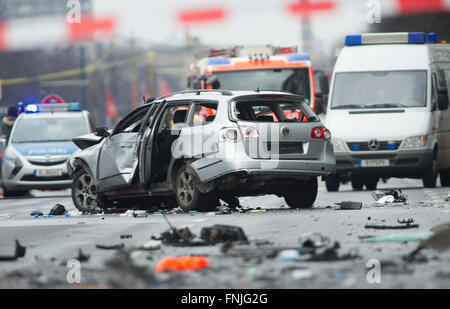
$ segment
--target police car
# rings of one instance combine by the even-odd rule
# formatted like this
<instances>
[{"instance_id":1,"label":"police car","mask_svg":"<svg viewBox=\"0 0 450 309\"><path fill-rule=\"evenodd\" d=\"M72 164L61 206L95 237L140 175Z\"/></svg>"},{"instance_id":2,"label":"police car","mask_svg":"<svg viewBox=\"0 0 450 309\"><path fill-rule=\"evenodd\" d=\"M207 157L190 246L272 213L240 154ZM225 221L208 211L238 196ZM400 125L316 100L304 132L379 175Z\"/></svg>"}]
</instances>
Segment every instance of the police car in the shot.
<instances>
[{"instance_id":1,"label":"police car","mask_svg":"<svg viewBox=\"0 0 450 309\"><path fill-rule=\"evenodd\" d=\"M53 190L69 188L71 184L71 179L67 172L66 159L80 149L71 141L74 137L93 132L93 123L91 115L86 111L82 111L79 103L60 103L58 104L29 104L24 107L24 113L20 114L13 127L1 164L2 174L2 186L5 197L25 195L30 189L49 189Z\"/></svg>"}]
</instances>

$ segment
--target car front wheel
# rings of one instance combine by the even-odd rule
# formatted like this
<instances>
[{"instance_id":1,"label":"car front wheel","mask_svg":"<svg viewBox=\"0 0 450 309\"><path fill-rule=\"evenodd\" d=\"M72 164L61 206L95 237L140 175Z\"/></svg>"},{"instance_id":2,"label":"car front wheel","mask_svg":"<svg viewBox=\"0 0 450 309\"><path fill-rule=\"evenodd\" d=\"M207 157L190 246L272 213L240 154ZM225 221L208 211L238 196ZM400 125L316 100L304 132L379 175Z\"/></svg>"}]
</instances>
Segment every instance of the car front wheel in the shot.
<instances>
[{"instance_id":1,"label":"car front wheel","mask_svg":"<svg viewBox=\"0 0 450 309\"><path fill-rule=\"evenodd\" d=\"M86 212L90 210L90 208L96 206L101 208L103 205L98 205L98 198L97 190L94 179L91 174L83 169L81 169L75 173L72 184L72 199L75 207L82 212Z\"/></svg>"},{"instance_id":2,"label":"car front wheel","mask_svg":"<svg viewBox=\"0 0 450 309\"><path fill-rule=\"evenodd\" d=\"M317 177L314 177L302 185L300 189L290 191L285 194L284 198L289 207L294 208L307 209L312 207L316 199L318 191L318 182Z\"/></svg>"}]
</instances>

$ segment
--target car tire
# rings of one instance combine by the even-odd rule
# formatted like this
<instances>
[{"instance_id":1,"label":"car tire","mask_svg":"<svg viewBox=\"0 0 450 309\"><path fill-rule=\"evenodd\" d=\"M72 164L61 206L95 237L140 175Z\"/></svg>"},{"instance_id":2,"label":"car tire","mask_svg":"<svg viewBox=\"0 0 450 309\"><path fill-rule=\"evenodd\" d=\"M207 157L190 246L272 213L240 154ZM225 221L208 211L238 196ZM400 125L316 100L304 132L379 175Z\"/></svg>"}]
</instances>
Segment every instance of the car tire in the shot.
<instances>
[{"instance_id":1,"label":"car tire","mask_svg":"<svg viewBox=\"0 0 450 309\"><path fill-rule=\"evenodd\" d=\"M422 179L423 183L423 186L427 188L435 188L436 186L437 178L438 176L437 161L434 157L431 167L428 170L426 174L424 175Z\"/></svg>"},{"instance_id":2,"label":"car tire","mask_svg":"<svg viewBox=\"0 0 450 309\"><path fill-rule=\"evenodd\" d=\"M372 191L377 189L378 179L379 181L378 177L367 177L364 181L367 190L368 190Z\"/></svg>"},{"instance_id":3,"label":"car tire","mask_svg":"<svg viewBox=\"0 0 450 309\"><path fill-rule=\"evenodd\" d=\"M328 192L336 192L339 190L340 184L340 177L337 175L330 175L330 177L329 175L325 181L326 185L326 187Z\"/></svg>"},{"instance_id":4,"label":"car tire","mask_svg":"<svg viewBox=\"0 0 450 309\"><path fill-rule=\"evenodd\" d=\"M353 190L358 191L362 190L364 186L364 181L363 177L358 175L353 175L351 179L351 183Z\"/></svg>"},{"instance_id":5,"label":"car tire","mask_svg":"<svg viewBox=\"0 0 450 309\"><path fill-rule=\"evenodd\" d=\"M91 173L83 169L79 169L75 174L73 178L72 185L72 199L75 207L79 210L83 212L89 212L91 206L96 206L100 208L107 208L106 200L97 194L97 190L94 179L91 174Z\"/></svg>"},{"instance_id":6,"label":"car tire","mask_svg":"<svg viewBox=\"0 0 450 309\"><path fill-rule=\"evenodd\" d=\"M187 162L177 170L173 185L177 202L179 207L185 212L190 211L205 211L212 207L211 206L212 195L210 194L201 193L198 188L199 181L197 175Z\"/></svg>"},{"instance_id":7,"label":"car tire","mask_svg":"<svg viewBox=\"0 0 450 309\"><path fill-rule=\"evenodd\" d=\"M450 170L440 171L440 177L441 185L442 187L446 187L450 186Z\"/></svg>"},{"instance_id":8,"label":"car tire","mask_svg":"<svg viewBox=\"0 0 450 309\"><path fill-rule=\"evenodd\" d=\"M318 190L318 182L317 177L313 177L302 186L300 190L290 191L285 194L284 198L289 207L297 209L305 209L312 208L317 196Z\"/></svg>"}]
</instances>

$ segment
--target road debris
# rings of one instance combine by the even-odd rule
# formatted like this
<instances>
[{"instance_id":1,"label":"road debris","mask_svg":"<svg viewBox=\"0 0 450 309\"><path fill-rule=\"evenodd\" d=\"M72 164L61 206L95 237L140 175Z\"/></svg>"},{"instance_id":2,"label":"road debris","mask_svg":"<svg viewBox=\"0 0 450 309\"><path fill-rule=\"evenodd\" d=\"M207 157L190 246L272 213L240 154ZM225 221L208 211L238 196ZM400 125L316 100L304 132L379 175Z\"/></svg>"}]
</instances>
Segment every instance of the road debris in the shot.
<instances>
[{"instance_id":1,"label":"road debris","mask_svg":"<svg viewBox=\"0 0 450 309\"><path fill-rule=\"evenodd\" d=\"M124 244L122 242L121 244L111 245L106 245L96 244L96 248L106 250L120 250L124 248Z\"/></svg>"},{"instance_id":2,"label":"road debris","mask_svg":"<svg viewBox=\"0 0 450 309\"><path fill-rule=\"evenodd\" d=\"M417 255L421 250L426 249L430 249L434 250L438 252L443 252L450 249L450 228L445 228L441 227L438 229L434 229L438 232L430 232L434 234L425 240L421 241L417 248L407 256L405 258L406 261L414 261Z\"/></svg>"},{"instance_id":3,"label":"road debris","mask_svg":"<svg viewBox=\"0 0 450 309\"><path fill-rule=\"evenodd\" d=\"M386 191L378 190L371 193L371 195L376 202L371 205L377 207L384 206L391 204L403 205L407 204L407 196L399 189L397 190L390 190Z\"/></svg>"},{"instance_id":4,"label":"road debris","mask_svg":"<svg viewBox=\"0 0 450 309\"><path fill-rule=\"evenodd\" d=\"M224 215L231 214L232 212L231 208L226 206L220 206L216 207L217 211L214 213L217 215Z\"/></svg>"},{"instance_id":5,"label":"road debris","mask_svg":"<svg viewBox=\"0 0 450 309\"><path fill-rule=\"evenodd\" d=\"M142 218L147 217L147 212L143 210L134 210L132 214L133 217L136 218Z\"/></svg>"},{"instance_id":6,"label":"road debris","mask_svg":"<svg viewBox=\"0 0 450 309\"><path fill-rule=\"evenodd\" d=\"M86 262L90 259L90 255L87 255L82 252L81 248L79 248L78 255L75 259L77 259L80 263L85 262Z\"/></svg>"},{"instance_id":7,"label":"road debris","mask_svg":"<svg viewBox=\"0 0 450 309\"><path fill-rule=\"evenodd\" d=\"M301 253L301 251L299 250L294 250L290 249L292 250L284 250L279 253L281 260L289 262L290 261L295 261L299 260Z\"/></svg>"},{"instance_id":8,"label":"road debris","mask_svg":"<svg viewBox=\"0 0 450 309\"><path fill-rule=\"evenodd\" d=\"M411 217L410 219L404 220L397 220L397 222L401 225L379 225L369 224L365 225L365 228L368 229L402 229L419 228L419 226L418 224L414 224L414 221Z\"/></svg>"},{"instance_id":9,"label":"road debris","mask_svg":"<svg viewBox=\"0 0 450 309\"><path fill-rule=\"evenodd\" d=\"M396 242L401 243L405 242L420 241L425 240L429 238L435 234L432 232L426 231L424 232L401 233L400 233L376 236L361 236L359 237L361 241L366 242L378 243L387 242Z\"/></svg>"},{"instance_id":10,"label":"road debris","mask_svg":"<svg viewBox=\"0 0 450 309\"><path fill-rule=\"evenodd\" d=\"M297 280L313 279L314 278L314 274L311 270L305 269L295 269L291 271L290 275L292 279Z\"/></svg>"},{"instance_id":11,"label":"road debris","mask_svg":"<svg viewBox=\"0 0 450 309\"><path fill-rule=\"evenodd\" d=\"M184 271L199 270L206 267L209 267L210 263L209 259L203 256L183 256L181 257L167 257L162 259L155 267L155 271L160 272L169 270L174 271Z\"/></svg>"},{"instance_id":12,"label":"road debris","mask_svg":"<svg viewBox=\"0 0 450 309\"><path fill-rule=\"evenodd\" d=\"M62 205L61 204L57 204L50 210L49 215L54 216L62 216L66 214L67 212L66 208Z\"/></svg>"},{"instance_id":13,"label":"road debris","mask_svg":"<svg viewBox=\"0 0 450 309\"><path fill-rule=\"evenodd\" d=\"M312 248L312 249L325 247L326 246L330 244L330 239L320 233L315 233L309 232L311 233L306 233L301 235L299 240L302 245L303 248Z\"/></svg>"},{"instance_id":14,"label":"road debris","mask_svg":"<svg viewBox=\"0 0 450 309\"><path fill-rule=\"evenodd\" d=\"M340 206L339 210L360 210L362 207L362 203L360 202L346 201L342 201L344 202L336 203L335 204Z\"/></svg>"},{"instance_id":15,"label":"road debris","mask_svg":"<svg viewBox=\"0 0 450 309\"><path fill-rule=\"evenodd\" d=\"M248 244L248 240L242 228L236 226L224 225L215 225L210 227L205 227L201 229L200 236L201 239L212 244L230 242L242 244Z\"/></svg>"},{"instance_id":16,"label":"road debris","mask_svg":"<svg viewBox=\"0 0 450 309\"><path fill-rule=\"evenodd\" d=\"M161 249L162 241L156 240L152 240L145 243L141 246L136 249L141 250L148 250L152 251L153 250L157 250Z\"/></svg>"},{"instance_id":17,"label":"road debris","mask_svg":"<svg viewBox=\"0 0 450 309\"><path fill-rule=\"evenodd\" d=\"M14 255L10 256L0 256L0 261L13 261L17 260L17 259L25 256L26 252L26 247L22 246L18 240L16 238L15 243L15 248Z\"/></svg>"},{"instance_id":18,"label":"road debris","mask_svg":"<svg viewBox=\"0 0 450 309\"><path fill-rule=\"evenodd\" d=\"M35 218L40 217L44 215L42 211L38 210L36 210L30 213L32 214L29 214Z\"/></svg>"},{"instance_id":19,"label":"road debris","mask_svg":"<svg viewBox=\"0 0 450 309\"><path fill-rule=\"evenodd\" d=\"M124 234L120 235L120 238L123 239L129 239L133 237L133 235L129 234Z\"/></svg>"},{"instance_id":20,"label":"road debris","mask_svg":"<svg viewBox=\"0 0 450 309\"><path fill-rule=\"evenodd\" d=\"M340 261L351 260L361 258L357 253L351 252L344 254L340 255L338 251L341 247L339 242L334 242L333 245L327 247L311 254L305 256L304 258L300 257L299 261Z\"/></svg>"}]
</instances>

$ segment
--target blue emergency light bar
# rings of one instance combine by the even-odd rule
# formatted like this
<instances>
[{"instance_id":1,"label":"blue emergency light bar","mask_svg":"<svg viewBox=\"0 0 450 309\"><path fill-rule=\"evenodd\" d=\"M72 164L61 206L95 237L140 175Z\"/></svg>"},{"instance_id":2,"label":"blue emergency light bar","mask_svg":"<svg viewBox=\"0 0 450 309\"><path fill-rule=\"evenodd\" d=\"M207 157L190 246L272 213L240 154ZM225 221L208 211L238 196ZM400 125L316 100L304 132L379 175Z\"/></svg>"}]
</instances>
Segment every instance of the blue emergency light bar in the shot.
<instances>
[{"instance_id":1,"label":"blue emergency light bar","mask_svg":"<svg viewBox=\"0 0 450 309\"><path fill-rule=\"evenodd\" d=\"M66 103L44 104L32 104L34 103L25 105L24 109L25 113L29 113L50 112L58 112L77 111L81 111L81 107L80 103Z\"/></svg>"},{"instance_id":2,"label":"blue emergency light bar","mask_svg":"<svg viewBox=\"0 0 450 309\"><path fill-rule=\"evenodd\" d=\"M377 44L423 44L427 43L427 34L424 32L394 32L390 33L366 33L359 35L347 35L345 41L346 46L368 45ZM437 40L435 32L428 35L428 42L436 42Z\"/></svg>"}]
</instances>

